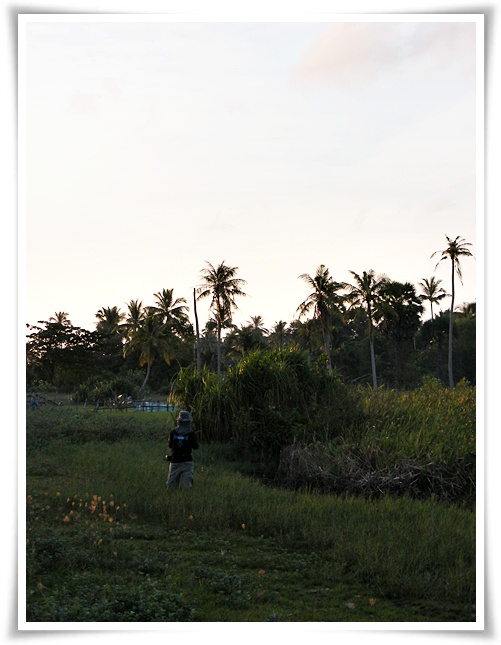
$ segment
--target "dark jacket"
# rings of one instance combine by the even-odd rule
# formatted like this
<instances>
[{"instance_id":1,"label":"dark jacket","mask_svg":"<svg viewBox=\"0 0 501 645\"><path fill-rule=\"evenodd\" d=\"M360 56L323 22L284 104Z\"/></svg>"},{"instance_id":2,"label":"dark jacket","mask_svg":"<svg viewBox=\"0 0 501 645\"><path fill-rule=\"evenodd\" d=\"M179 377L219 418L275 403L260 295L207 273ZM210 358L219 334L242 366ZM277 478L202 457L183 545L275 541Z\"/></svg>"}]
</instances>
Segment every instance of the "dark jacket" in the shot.
<instances>
[{"instance_id":1,"label":"dark jacket","mask_svg":"<svg viewBox=\"0 0 501 645\"><path fill-rule=\"evenodd\" d=\"M196 450L198 448L198 444L195 432L190 428L184 428L181 426L177 426L169 435L168 445L172 452L172 463L180 463L193 461L192 450Z\"/></svg>"}]
</instances>

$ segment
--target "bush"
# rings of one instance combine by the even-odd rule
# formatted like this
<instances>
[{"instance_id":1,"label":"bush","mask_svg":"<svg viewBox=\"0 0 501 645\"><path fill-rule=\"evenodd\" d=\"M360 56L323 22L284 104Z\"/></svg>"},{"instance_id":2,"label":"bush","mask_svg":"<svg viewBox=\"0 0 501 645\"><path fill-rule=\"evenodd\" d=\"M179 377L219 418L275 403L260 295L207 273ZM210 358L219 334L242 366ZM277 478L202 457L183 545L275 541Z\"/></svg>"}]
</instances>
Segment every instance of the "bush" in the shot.
<instances>
[{"instance_id":1,"label":"bush","mask_svg":"<svg viewBox=\"0 0 501 645\"><path fill-rule=\"evenodd\" d=\"M139 394L140 388L143 378L140 372L136 371L130 371L126 374L117 376L113 375L102 375L89 379L83 383L74 391L73 398L74 402L79 403L94 403L105 400L116 399L119 395L130 396L134 399L139 398Z\"/></svg>"},{"instance_id":2,"label":"bush","mask_svg":"<svg viewBox=\"0 0 501 645\"><path fill-rule=\"evenodd\" d=\"M382 389L375 391L359 388L357 413L338 436L326 433L326 439L320 443L312 436L309 441L296 442L284 448L281 453L277 477L283 483L295 487L314 486L331 492L375 496L389 494L406 494L416 498L435 497L442 500L460 502L470 506L475 504L476 457L475 440L475 388L463 381L453 389L442 386L438 380L427 379L422 387L409 393Z\"/></svg>"},{"instance_id":3,"label":"bush","mask_svg":"<svg viewBox=\"0 0 501 645\"><path fill-rule=\"evenodd\" d=\"M238 450L264 451L270 456L278 456L280 449L299 438L324 439L342 434L355 423L359 422L362 411L360 397L355 389L343 384L337 376L318 366L310 366L303 354L291 350L255 350L242 359L238 365L231 367L222 378L205 369L198 373L192 368L182 369L172 388L172 397L179 405L192 411L196 426L205 440L231 441Z\"/></svg>"}]
</instances>

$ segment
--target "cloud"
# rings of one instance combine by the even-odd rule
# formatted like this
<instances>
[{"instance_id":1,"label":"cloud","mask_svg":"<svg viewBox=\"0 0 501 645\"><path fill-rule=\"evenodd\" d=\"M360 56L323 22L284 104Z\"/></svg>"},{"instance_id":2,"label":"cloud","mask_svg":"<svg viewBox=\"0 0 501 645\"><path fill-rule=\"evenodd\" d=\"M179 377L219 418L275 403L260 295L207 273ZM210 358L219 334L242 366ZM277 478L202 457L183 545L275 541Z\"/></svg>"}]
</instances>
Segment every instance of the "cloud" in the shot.
<instances>
[{"instance_id":1,"label":"cloud","mask_svg":"<svg viewBox=\"0 0 501 645\"><path fill-rule=\"evenodd\" d=\"M393 72L411 65L423 66L433 69L458 65L466 72L474 73L474 65L475 23L405 23L381 22L365 23L361 22L345 23L331 24L313 41L309 49L293 70L293 77L299 83L332 81L342 84L349 84L374 80L382 74Z\"/></svg>"}]
</instances>

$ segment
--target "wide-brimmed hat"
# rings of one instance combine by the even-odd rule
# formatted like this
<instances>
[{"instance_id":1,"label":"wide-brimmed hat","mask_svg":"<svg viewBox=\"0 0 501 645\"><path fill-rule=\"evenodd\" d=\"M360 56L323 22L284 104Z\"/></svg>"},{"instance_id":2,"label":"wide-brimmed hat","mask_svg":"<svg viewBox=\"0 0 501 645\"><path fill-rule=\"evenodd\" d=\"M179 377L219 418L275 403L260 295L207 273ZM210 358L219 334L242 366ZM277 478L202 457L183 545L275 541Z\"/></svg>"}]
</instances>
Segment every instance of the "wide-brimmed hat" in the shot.
<instances>
[{"instance_id":1,"label":"wide-brimmed hat","mask_svg":"<svg viewBox=\"0 0 501 645\"><path fill-rule=\"evenodd\" d=\"M183 410L179 412L179 414L177 420L178 423L188 423L192 421L192 417L190 413L187 411Z\"/></svg>"}]
</instances>

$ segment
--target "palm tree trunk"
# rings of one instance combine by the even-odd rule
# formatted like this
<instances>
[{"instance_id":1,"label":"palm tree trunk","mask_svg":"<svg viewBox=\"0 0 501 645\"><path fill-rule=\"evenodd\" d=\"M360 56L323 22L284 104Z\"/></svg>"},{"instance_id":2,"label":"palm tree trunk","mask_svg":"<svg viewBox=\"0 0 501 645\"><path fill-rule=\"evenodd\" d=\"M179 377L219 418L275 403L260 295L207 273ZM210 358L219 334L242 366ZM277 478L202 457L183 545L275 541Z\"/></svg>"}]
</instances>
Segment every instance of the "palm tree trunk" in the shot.
<instances>
[{"instance_id":1,"label":"palm tree trunk","mask_svg":"<svg viewBox=\"0 0 501 645\"><path fill-rule=\"evenodd\" d=\"M194 310L196 330L196 351L197 371L201 371L201 363L200 342L199 323L198 318L196 302L196 289L194 289L193 292L194 306Z\"/></svg>"},{"instance_id":2,"label":"palm tree trunk","mask_svg":"<svg viewBox=\"0 0 501 645\"><path fill-rule=\"evenodd\" d=\"M217 371L219 377L221 373L221 323L218 315L217 324Z\"/></svg>"},{"instance_id":3,"label":"palm tree trunk","mask_svg":"<svg viewBox=\"0 0 501 645\"><path fill-rule=\"evenodd\" d=\"M150 373L151 369L151 364L149 360L147 363L147 369L145 378L140 388L139 392L142 392L149 378Z\"/></svg>"},{"instance_id":4,"label":"palm tree trunk","mask_svg":"<svg viewBox=\"0 0 501 645\"><path fill-rule=\"evenodd\" d=\"M323 321L322 322L322 328L324 339L324 349L327 356L328 362L328 370L332 372L332 366L330 352L330 341L328 327L328 323Z\"/></svg>"},{"instance_id":5,"label":"palm tree trunk","mask_svg":"<svg viewBox=\"0 0 501 645\"><path fill-rule=\"evenodd\" d=\"M370 344L371 366L372 372L373 386L373 390L377 390L378 386L377 381L376 367L375 362L374 343L372 335L371 336L369 340L370 340Z\"/></svg>"},{"instance_id":6,"label":"palm tree trunk","mask_svg":"<svg viewBox=\"0 0 501 645\"><path fill-rule=\"evenodd\" d=\"M452 259L452 280L451 303L450 311L449 330L449 337L448 360L449 387L454 388L453 365L453 320L454 304L455 292L454 271L455 267L454 263L454 259Z\"/></svg>"},{"instance_id":7,"label":"palm tree trunk","mask_svg":"<svg viewBox=\"0 0 501 645\"><path fill-rule=\"evenodd\" d=\"M374 344L374 330L372 322L372 312L369 304L367 313L369 320L369 341L370 345L371 365L373 385L373 389L376 390L378 389L376 369L375 359Z\"/></svg>"}]
</instances>

